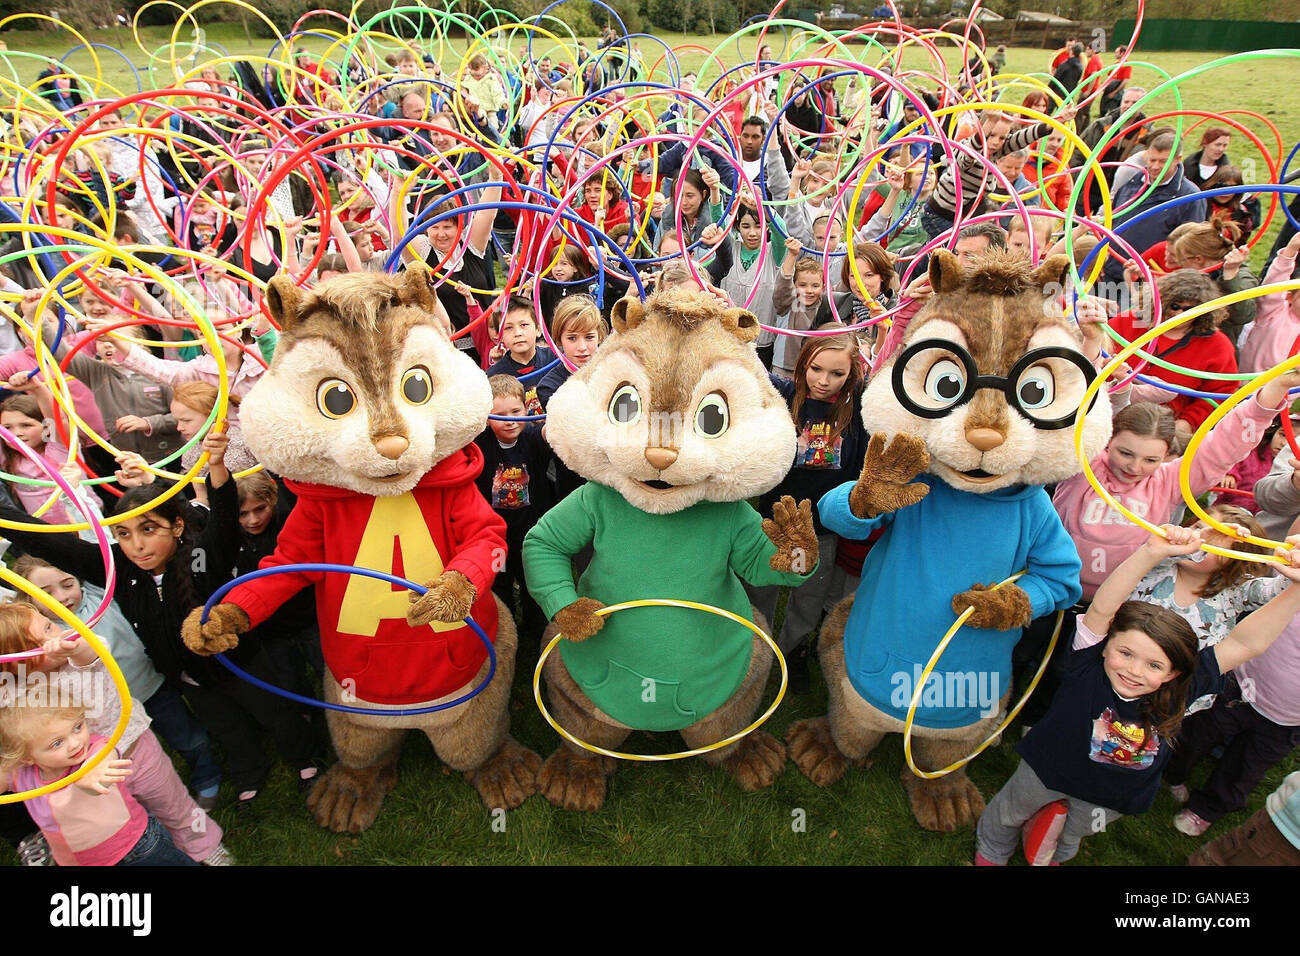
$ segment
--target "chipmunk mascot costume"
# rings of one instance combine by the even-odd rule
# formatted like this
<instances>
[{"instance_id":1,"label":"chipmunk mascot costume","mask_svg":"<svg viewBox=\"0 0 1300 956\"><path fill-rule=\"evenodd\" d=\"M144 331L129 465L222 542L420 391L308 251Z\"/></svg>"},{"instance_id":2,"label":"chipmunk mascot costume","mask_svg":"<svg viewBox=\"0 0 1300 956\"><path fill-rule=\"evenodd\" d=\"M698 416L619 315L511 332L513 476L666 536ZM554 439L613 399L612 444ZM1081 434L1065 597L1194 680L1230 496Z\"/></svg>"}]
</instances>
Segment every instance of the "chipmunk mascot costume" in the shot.
<instances>
[{"instance_id":1,"label":"chipmunk mascot costume","mask_svg":"<svg viewBox=\"0 0 1300 956\"><path fill-rule=\"evenodd\" d=\"M544 516L525 538L523 557L529 589L563 639L543 670L553 716L565 730L587 743L616 750L633 730L678 731L689 749L721 741L752 723L774 658L769 646L740 624L697 610L661 607L631 609L604 618L594 612L607 605L644 598L682 599L722 608L766 626L752 610L742 583L799 585L816 569L818 551L810 504L783 497L766 522L746 501L778 485L793 461L796 439L793 421L752 348L759 327L754 315L698 292L670 291L615 304L612 335L585 366L557 390L548 406L547 438L565 464L589 481ZM597 810L616 762L566 742L542 764L538 787L552 804L578 810ZM766 733L752 732L733 745L705 753L706 762L725 767L745 790L769 787L785 766L785 746ZM575 585L571 559L589 545L595 554Z\"/></svg>"},{"instance_id":2,"label":"chipmunk mascot costume","mask_svg":"<svg viewBox=\"0 0 1300 956\"><path fill-rule=\"evenodd\" d=\"M840 778L849 763L861 764L887 733L902 733L916 683L941 638L965 608L975 608L925 683L912 730L912 753L918 769L939 771L969 755L1001 723L1010 698L1012 649L1030 620L1069 607L1081 597L1079 556L1042 486L1078 473L1072 425L1094 371L1080 351L1080 334L1056 304L1067 275L1068 258L1054 255L1038 267L1003 253L991 253L965 272L952 254L940 249L931 258L929 273L934 295L906 331L902 348L870 381L862 399L863 421L872 435L861 477L826 494L818 504L823 525L848 539L864 539L879 527L886 529L864 562L859 588L826 618L818 643L829 696L829 717L797 722L786 733L791 758L814 783L826 787ZM903 777L914 815L925 829L947 831L975 820L983 810L983 797L962 768L935 779L923 779L904 766ZM1111 412L1103 392L1086 413L1083 448L1089 458L1101 452L1110 435ZM991 588L1018 571L1027 571L1015 584Z\"/></svg>"},{"instance_id":3,"label":"chipmunk mascot costume","mask_svg":"<svg viewBox=\"0 0 1300 956\"><path fill-rule=\"evenodd\" d=\"M284 478L299 499L265 566L323 561L390 572L429 587L418 597L378 580L358 575L289 573L256 579L233 589L200 629L197 609L185 624L184 639L195 652L224 652L301 588L314 584L326 670L325 699L375 710L414 709L456 699L480 684L488 673L487 649L462 619L470 615L494 640L498 667L487 689L455 708L416 716L361 715L329 710L328 724L339 760L312 790L307 803L319 823L338 832L357 832L370 826L397 779L396 764L405 730L425 732L441 760L467 776L489 808L514 808L533 792L540 758L509 737L508 701L517 639L511 616L493 595L490 584L505 555L504 524L474 486L483 458L472 440L485 426L492 399L484 373L454 347L437 314L429 270L417 264L396 277L360 273L334 278L305 293L283 275L270 281L266 305L283 330L273 363L240 407L245 438L260 462Z\"/></svg>"}]
</instances>

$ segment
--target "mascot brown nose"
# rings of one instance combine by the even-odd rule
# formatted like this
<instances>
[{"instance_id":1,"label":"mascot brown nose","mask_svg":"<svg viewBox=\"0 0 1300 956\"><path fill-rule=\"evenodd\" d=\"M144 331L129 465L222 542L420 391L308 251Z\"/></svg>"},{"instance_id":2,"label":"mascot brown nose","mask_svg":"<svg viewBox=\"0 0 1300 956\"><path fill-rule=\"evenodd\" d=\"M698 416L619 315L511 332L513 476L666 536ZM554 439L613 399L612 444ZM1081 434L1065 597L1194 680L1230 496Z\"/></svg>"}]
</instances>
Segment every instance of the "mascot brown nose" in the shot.
<instances>
[{"instance_id":1,"label":"mascot brown nose","mask_svg":"<svg viewBox=\"0 0 1300 956\"><path fill-rule=\"evenodd\" d=\"M997 430L989 428L973 428L966 431L965 436L969 443L982 452L986 452L998 447L1005 442L1005 436Z\"/></svg>"},{"instance_id":2,"label":"mascot brown nose","mask_svg":"<svg viewBox=\"0 0 1300 956\"><path fill-rule=\"evenodd\" d=\"M392 460L396 460L409 448L409 442L405 437L398 435L389 435L372 441L376 449L383 457Z\"/></svg>"},{"instance_id":3,"label":"mascot brown nose","mask_svg":"<svg viewBox=\"0 0 1300 956\"><path fill-rule=\"evenodd\" d=\"M678 453L675 449L660 447L647 447L644 452L645 458L655 469L661 471L671 466L678 459Z\"/></svg>"}]
</instances>

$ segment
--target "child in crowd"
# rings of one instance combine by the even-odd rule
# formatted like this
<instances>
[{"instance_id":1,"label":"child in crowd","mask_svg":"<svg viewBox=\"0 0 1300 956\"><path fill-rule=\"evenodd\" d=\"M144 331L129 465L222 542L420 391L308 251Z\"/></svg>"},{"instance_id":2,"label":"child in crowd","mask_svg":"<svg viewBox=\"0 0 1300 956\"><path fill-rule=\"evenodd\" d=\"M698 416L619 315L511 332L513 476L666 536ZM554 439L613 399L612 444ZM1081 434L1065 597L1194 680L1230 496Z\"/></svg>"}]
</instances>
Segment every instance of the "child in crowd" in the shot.
<instances>
[{"instance_id":1,"label":"child in crowd","mask_svg":"<svg viewBox=\"0 0 1300 956\"><path fill-rule=\"evenodd\" d=\"M1288 622L1280 638L1261 655L1244 663L1225 678L1224 686L1208 711L1190 714L1179 732L1176 750L1164 776L1176 801L1187 804L1174 818L1173 826L1188 836L1199 836L1225 815L1244 808L1249 797L1266 773L1293 753L1300 740L1300 615ZM1192 791L1188 786L1189 774L1219 746L1225 749L1207 781ZM1293 533L1300 525L1300 520L1292 526Z\"/></svg>"},{"instance_id":2,"label":"child in crowd","mask_svg":"<svg viewBox=\"0 0 1300 956\"><path fill-rule=\"evenodd\" d=\"M1243 329L1239 357L1239 366L1242 371L1257 372L1273 367L1292 354L1296 340L1300 335L1300 288L1286 292L1271 293L1256 299L1257 307L1254 321ZM1300 231L1279 251L1265 274L1264 285L1288 281L1295 274L1297 256L1300 252Z\"/></svg>"},{"instance_id":3,"label":"child in crowd","mask_svg":"<svg viewBox=\"0 0 1300 956\"><path fill-rule=\"evenodd\" d=\"M519 379L527 378L530 383L525 389L525 414L534 415L542 413L542 406L537 394L534 373L554 363L555 357L548 347L538 345L538 329L531 300L518 296L511 296L502 308L499 330L495 334L506 353L487 370L488 376L509 375Z\"/></svg>"},{"instance_id":4,"label":"child in crowd","mask_svg":"<svg viewBox=\"0 0 1300 956\"><path fill-rule=\"evenodd\" d=\"M32 659L0 662L0 668L16 678L15 686L5 688L2 711L18 711L40 705L84 705L88 730L106 740L120 722L123 704L104 664L89 644L68 631L51 615L41 615L29 602L0 604L0 652L6 655L41 650L45 653ZM130 717L116 749L133 764L132 778L126 788L169 832L179 848L193 860L226 866L231 860L221 844L222 829L205 814L185 788L150 727L146 710L133 695ZM32 803L33 818L49 836ZM52 844L56 861L61 863L58 842Z\"/></svg>"},{"instance_id":5,"label":"child in crowd","mask_svg":"<svg viewBox=\"0 0 1300 956\"><path fill-rule=\"evenodd\" d=\"M608 329L593 299L588 296L570 296L561 303L551 324L551 338L571 364L579 368L584 366L608 333ZM572 372L562 362L541 378L537 386L537 394L543 406Z\"/></svg>"},{"instance_id":6,"label":"child in crowd","mask_svg":"<svg viewBox=\"0 0 1300 956\"><path fill-rule=\"evenodd\" d=\"M1199 651L1196 633L1185 619L1166 609L1128 598L1138 581L1162 560L1195 552L1204 543L1198 530L1165 525L1115 570L1097 590L1086 614L1078 622L1064 678L1047 713L1016 747L1023 760L1011 778L987 806L978 823L976 865L1003 865L1009 860L1024 828L1026 858L1035 865L1058 864L1074 858L1084 837L1108 827L1121 816L1144 813L1154 801L1188 702L1220 688L1224 674L1265 652L1300 611L1300 536L1288 539L1287 546L1277 550L1278 570L1289 582L1283 591L1240 623L1218 644Z\"/></svg>"},{"instance_id":7,"label":"child in crowd","mask_svg":"<svg viewBox=\"0 0 1300 956\"><path fill-rule=\"evenodd\" d=\"M525 586L521 554L524 535L555 502L555 491L547 475L555 456L543 438L540 423L490 420L487 429L476 438L485 461L477 483L485 498L506 522L506 567L498 571L492 588L512 612L516 606L515 583L519 585L522 614L520 620L521 644L539 653L539 644L547 619ZM489 379L493 395L493 415L519 418L525 415L525 388L513 375L497 374ZM531 674L531 669L520 667L518 673Z\"/></svg>"},{"instance_id":8,"label":"child in crowd","mask_svg":"<svg viewBox=\"0 0 1300 956\"><path fill-rule=\"evenodd\" d=\"M44 383L28 372L16 372L7 383L7 387L17 393L0 402L0 425L8 429L74 487L79 484L83 474L79 466L69 462L69 449L55 436L54 421L55 410L53 395ZM34 484L12 480L6 484L14 498L31 514L38 513L54 494L60 495L44 513L50 522L58 524L79 523L85 519L52 484ZM49 483L48 472L6 443L3 455L4 471L11 475ZM82 499L95 515L100 516L96 499L88 496Z\"/></svg>"},{"instance_id":9,"label":"child in crowd","mask_svg":"<svg viewBox=\"0 0 1300 956\"><path fill-rule=\"evenodd\" d=\"M854 480L861 471L868 437L860 416L860 402L865 383L865 367L861 357L859 338L835 322L816 329L834 334L803 338L792 381L772 375L772 382L788 403L797 433L796 456L787 477L758 500L759 513L771 518L774 503L784 495L815 502L837 485ZM814 574L799 587L790 589L778 642L782 652L794 662L806 662L810 636L819 622L825 604L843 596L829 594L835 563L837 535L823 528L815 507L812 516L818 538L820 562ZM780 587L753 589L753 601L772 626ZM791 668L792 689L797 693L807 692L809 681L807 667Z\"/></svg>"},{"instance_id":10,"label":"child in crowd","mask_svg":"<svg viewBox=\"0 0 1300 956\"><path fill-rule=\"evenodd\" d=\"M792 238L787 241L786 254L779 270L773 292L773 307L777 317L775 327L797 331L805 331L824 324L833 319L825 289L823 262L817 258L802 255L802 242ZM801 344L797 335L778 335L774 350L772 372L782 378L791 379L800 353Z\"/></svg>"},{"instance_id":11,"label":"child in crowd","mask_svg":"<svg viewBox=\"0 0 1300 956\"><path fill-rule=\"evenodd\" d=\"M1277 455L1287 445L1287 437L1279 420L1268 426L1255 449L1234 466L1219 483L1219 487L1228 490L1220 492L1216 500L1216 504L1237 506L1253 514L1260 509L1252 491L1257 481L1268 474ZM1300 427L1300 417L1291 412L1290 416L1294 427Z\"/></svg>"},{"instance_id":12,"label":"child in crowd","mask_svg":"<svg viewBox=\"0 0 1300 956\"><path fill-rule=\"evenodd\" d=\"M135 761L123 758L116 749L78 782L46 795L24 801L31 815L47 839L57 863L62 866L193 866L196 862L177 849L168 833L122 783L136 773ZM28 791L60 780L76 772L106 747L107 737L92 733L82 707L11 707L0 709L0 770L14 791Z\"/></svg>"},{"instance_id":13,"label":"child in crowd","mask_svg":"<svg viewBox=\"0 0 1300 956\"><path fill-rule=\"evenodd\" d=\"M588 294L590 281L595 274L592 265L581 245L571 242L563 242L557 250L548 273L543 274L540 296L543 322L553 322L555 311L560 302L572 295ZM609 227L611 232L618 227ZM531 290L531 281L526 288ZM628 231L624 228L623 235Z\"/></svg>"},{"instance_id":14,"label":"child in crowd","mask_svg":"<svg viewBox=\"0 0 1300 956\"><path fill-rule=\"evenodd\" d=\"M166 682L148 657L139 637L113 602L95 626L95 633L103 638L122 671L134 698L142 702L153 727L171 748L178 752L190 767L191 785L200 805L207 809L215 805L222 773L211 748L207 733L186 707L178 689ZM83 621L87 621L104 600L104 589L83 582L35 555L25 554L13 563L13 571L44 591ZM42 606L36 609L53 620L52 613Z\"/></svg>"}]
</instances>

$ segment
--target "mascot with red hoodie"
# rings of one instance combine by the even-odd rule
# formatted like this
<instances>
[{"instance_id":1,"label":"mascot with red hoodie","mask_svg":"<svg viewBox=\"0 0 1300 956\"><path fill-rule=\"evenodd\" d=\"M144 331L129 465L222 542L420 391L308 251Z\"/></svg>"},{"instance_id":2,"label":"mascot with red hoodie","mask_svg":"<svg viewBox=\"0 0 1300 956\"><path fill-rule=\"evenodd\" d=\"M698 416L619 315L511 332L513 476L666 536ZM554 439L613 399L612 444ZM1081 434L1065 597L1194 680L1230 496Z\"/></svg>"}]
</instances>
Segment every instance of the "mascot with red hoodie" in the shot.
<instances>
[{"instance_id":1,"label":"mascot with red hoodie","mask_svg":"<svg viewBox=\"0 0 1300 956\"><path fill-rule=\"evenodd\" d=\"M246 442L262 464L283 478L299 499L264 567L325 562L384 571L428 586L422 597L360 574L287 572L249 581L233 589L201 626L197 609L186 623L183 638L196 653L216 653L229 649L300 589L314 584L325 664L325 701L366 708L372 714L327 711L331 738L340 759L309 794L308 807L320 824L338 832L359 832L373 824L385 796L397 784L397 760L405 730L422 730L447 766L463 772L489 808L513 808L533 793L540 758L509 737L508 703L517 643L512 617L490 591L493 577L505 562L504 524L474 486L484 460L473 439L486 425L492 398L486 378L450 341L426 267L416 266L395 277L362 273L334 278L306 293L284 275L271 280L266 305L283 331L272 365L240 406ZM469 616L493 638L498 667L486 689L454 708L416 715L386 715L384 711L418 709L462 698L486 679L490 663L482 640L463 622Z\"/></svg>"}]
</instances>

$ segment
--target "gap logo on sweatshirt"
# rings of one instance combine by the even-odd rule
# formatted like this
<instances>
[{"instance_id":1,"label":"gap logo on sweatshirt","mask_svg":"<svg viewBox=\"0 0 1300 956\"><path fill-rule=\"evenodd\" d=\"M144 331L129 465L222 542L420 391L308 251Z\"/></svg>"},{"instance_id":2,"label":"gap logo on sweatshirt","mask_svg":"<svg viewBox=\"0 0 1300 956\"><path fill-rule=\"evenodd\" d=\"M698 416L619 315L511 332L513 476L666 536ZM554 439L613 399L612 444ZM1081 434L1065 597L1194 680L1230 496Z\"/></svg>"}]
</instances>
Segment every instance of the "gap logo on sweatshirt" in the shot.
<instances>
[{"instance_id":1,"label":"gap logo on sweatshirt","mask_svg":"<svg viewBox=\"0 0 1300 956\"><path fill-rule=\"evenodd\" d=\"M1082 525L1131 525L1128 517L1111 507L1099 497L1093 497L1087 503L1083 512ZM1126 498L1116 494L1115 498L1138 517L1146 518L1151 504L1148 501L1136 498Z\"/></svg>"}]
</instances>

